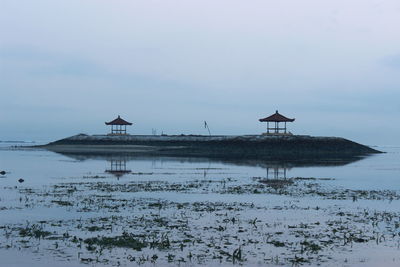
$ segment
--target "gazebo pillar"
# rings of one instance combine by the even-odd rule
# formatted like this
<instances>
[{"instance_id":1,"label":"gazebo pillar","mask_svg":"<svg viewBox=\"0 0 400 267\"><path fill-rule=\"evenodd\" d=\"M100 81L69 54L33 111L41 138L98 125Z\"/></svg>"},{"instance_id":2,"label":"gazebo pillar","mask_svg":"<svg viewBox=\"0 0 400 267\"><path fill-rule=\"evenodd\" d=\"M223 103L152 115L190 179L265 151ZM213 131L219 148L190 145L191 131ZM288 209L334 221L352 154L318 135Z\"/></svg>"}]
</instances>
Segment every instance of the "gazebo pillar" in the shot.
<instances>
[{"instance_id":1,"label":"gazebo pillar","mask_svg":"<svg viewBox=\"0 0 400 267\"><path fill-rule=\"evenodd\" d=\"M127 132L127 130L126 125L117 125L111 124L111 134L126 134Z\"/></svg>"}]
</instances>

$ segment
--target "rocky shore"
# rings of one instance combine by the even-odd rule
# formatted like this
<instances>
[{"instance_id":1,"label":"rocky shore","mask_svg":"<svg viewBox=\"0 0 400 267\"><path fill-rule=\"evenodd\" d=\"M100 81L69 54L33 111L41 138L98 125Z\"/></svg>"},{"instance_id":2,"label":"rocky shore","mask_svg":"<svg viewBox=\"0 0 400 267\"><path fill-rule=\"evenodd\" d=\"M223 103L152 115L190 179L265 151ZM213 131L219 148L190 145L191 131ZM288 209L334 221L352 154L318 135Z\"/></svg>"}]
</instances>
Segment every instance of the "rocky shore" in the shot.
<instances>
[{"instance_id":1,"label":"rocky shore","mask_svg":"<svg viewBox=\"0 0 400 267\"><path fill-rule=\"evenodd\" d=\"M177 135L125 135L121 136L115 135L88 135L80 134L53 142L41 147L57 152L66 153L132 153L146 155L180 156L201 157L250 158L269 158L280 159L295 158L295 159L327 157L336 158L364 156L381 152L369 147L343 138L333 137L317 137L298 135L283 136L263 135L221 136Z\"/></svg>"}]
</instances>

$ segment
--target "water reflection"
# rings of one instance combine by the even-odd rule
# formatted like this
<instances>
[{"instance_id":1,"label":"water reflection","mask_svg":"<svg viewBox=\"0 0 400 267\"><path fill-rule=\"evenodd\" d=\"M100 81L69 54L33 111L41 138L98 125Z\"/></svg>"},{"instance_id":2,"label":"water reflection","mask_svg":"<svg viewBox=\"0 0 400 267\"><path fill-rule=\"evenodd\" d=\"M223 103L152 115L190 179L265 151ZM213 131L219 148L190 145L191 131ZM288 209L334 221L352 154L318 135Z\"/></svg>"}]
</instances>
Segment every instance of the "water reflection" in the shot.
<instances>
[{"instance_id":1,"label":"water reflection","mask_svg":"<svg viewBox=\"0 0 400 267\"><path fill-rule=\"evenodd\" d=\"M148 156L137 155L128 153L115 153L111 154L95 153L73 153L55 152L78 161L83 161L92 159L101 160L105 160L110 162L110 167L105 171L120 177L132 171L127 168L127 162L138 160L148 160L153 161L158 160L175 161L191 163L215 163L232 164L238 166L260 167L266 169L268 178L286 178L287 171L295 167L317 167L342 166L359 161L365 157L352 157L332 158L306 159L302 158L296 159L284 159L280 158L274 159L261 159L219 158L182 157ZM204 170L204 177L207 177L207 170Z\"/></svg>"},{"instance_id":2,"label":"water reflection","mask_svg":"<svg viewBox=\"0 0 400 267\"><path fill-rule=\"evenodd\" d=\"M266 178L269 179L286 179L287 177L287 171L291 169L292 168L287 168L283 166L275 166L271 165L270 167L266 167Z\"/></svg>"},{"instance_id":3,"label":"water reflection","mask_svg":"<svg viewBox=\"0 0 400 267\"><path fill-rule=\"evenodd\" d=\"M126 158L120 157L122 158L112 158L108 160L110 164L108 169L105 170L106 173L109 173L113 175L118 179L123 176L127 174L131 173L131 170L127 169L127 164L126 166L127 161Z\"/></svg>"},{"instance_id":4,"label":"water reflection","mask_svg":"<svg viewBox=\"0 0 400 267\"><path fill-rule=\"evenodd\" d=\"M10 251L18 252L9 262L13 262L18 255L27 262L38 258L38 266L56 266L50 260L66 261L66 266L83 264L108 265L180 265L182 260L168 262L172 254L188 263L192 259L203 259L198 265L233 265L225 251L232 253L240 248L245 256L244 265L271 265L291 266L301 258L309 265L316 265L330 261L334 263L347 261L352 263L365 258L359 251L369 255L386 254L391 262L396 254L399 213L399 153L378 155L349 166L344 165L355 162L360 158L336 158L320 160L251 159L145 157L132 154L55 154L40 150L32 151L0 151L1 167L7 171L7 179L1 179L0 223L3 227L0 242L4 245L0 252L1 259L10 258ZM127 240L132 244L139 244L140 252L119 246ZM143 255L143 259L157 258L157 263L143 262L127 255ZM265 256L264 251L281 260L272 262ZM373 262L371 266L386 266L385 262ZM216 246L215 236L224 236ZM25 179L24 184L17 183L20 177ZM219 246L221 242L225 246L223 251ZM164 241L169 237L174 242ZM393 251L387 251L393 246Z\"/></svg>"}]
</instances>

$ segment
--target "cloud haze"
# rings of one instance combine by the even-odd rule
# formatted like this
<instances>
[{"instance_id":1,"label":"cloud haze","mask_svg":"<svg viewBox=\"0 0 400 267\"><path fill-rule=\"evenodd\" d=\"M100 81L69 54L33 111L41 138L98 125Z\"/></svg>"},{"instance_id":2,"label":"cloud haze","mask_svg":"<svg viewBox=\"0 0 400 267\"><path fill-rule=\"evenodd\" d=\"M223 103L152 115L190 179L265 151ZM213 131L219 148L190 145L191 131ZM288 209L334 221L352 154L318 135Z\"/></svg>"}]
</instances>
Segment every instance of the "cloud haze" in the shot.
<instances>
[{"instance_id":1,"label":"cloud haze","mask_svg":"<svg viewBox=\"0 0 400 267\"><path fill-rule=\"evenodd\" d=\"M400 144L397 137L399 133L400 97L400 2L396 0L377 1L369 0L238 1L234 0L208 1L166 1L44 0L28 1L2 0L0 4L0 86L2 103L0 107L1 139L25 139L48 140L83 132L90 133L102 133L108 130L103 123L119 114L134 124L130 133L150 134L152 128L169 133L206 133L202 123L207 120L214 134L253 134L262 132L265 128L257 119L271 114L277 109L289 117L296 117L296 122L291 127L292 132L313 135L341 136L369 144Z\"/></svg>"}]
</instances>

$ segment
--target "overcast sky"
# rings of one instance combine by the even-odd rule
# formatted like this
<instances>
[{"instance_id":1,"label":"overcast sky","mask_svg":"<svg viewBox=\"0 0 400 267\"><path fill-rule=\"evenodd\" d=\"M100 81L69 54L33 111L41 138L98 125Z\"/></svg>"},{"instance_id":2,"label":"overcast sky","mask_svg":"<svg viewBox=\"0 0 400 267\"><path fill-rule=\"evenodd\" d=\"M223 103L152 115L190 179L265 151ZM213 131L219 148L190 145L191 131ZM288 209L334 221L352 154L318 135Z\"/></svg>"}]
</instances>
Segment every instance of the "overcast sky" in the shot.
<instances>
[{"instance_id":1,"label":"overcast sky","mask_svg":"<svg viewBox=\"0 0 400 267\"><path fill-rule=\"evenodd\" d=\"M79 133L100 134L109 131L104 123L119 115L135 124L128 130L134 134L150 134L153 128L168 134L207 134L202 121L207 121L213 134L257 134L263 132L265 127L258 119L273 114L277 108L282 114L297 120L289 126L292 133L344 137L370 145L400 145L400 0L268 0L256 1L216 0L144 1L128 0L0 0L0 140L53 140Z\"/></svg>"}]
</instances>

